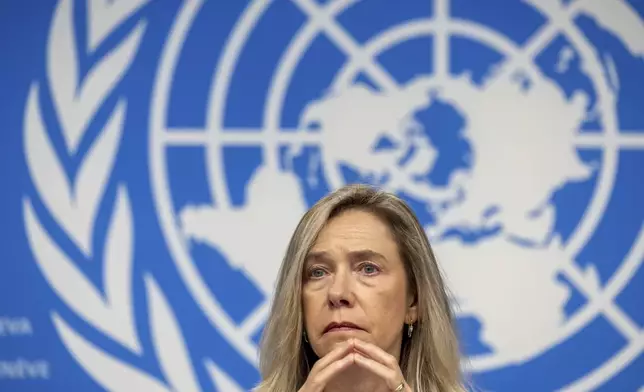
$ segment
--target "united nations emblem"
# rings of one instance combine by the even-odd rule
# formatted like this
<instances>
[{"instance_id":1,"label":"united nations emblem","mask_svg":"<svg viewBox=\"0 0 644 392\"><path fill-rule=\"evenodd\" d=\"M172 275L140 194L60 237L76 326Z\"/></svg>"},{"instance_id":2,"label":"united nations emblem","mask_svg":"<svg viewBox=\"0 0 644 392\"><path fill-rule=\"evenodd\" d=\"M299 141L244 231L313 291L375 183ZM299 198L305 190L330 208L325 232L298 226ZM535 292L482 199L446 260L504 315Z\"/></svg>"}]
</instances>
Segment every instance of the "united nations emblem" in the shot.
<instances>
[{"instance_id":1,"label":"united nations emblem","mask_svg":"<svg viewBox=\"0 0 644 392\"><path fill-rule=\"evenodd\" d=\"M644 282L644 211L634 199L644 196L638 169L644 162L644 117L632 115L641 98L628 80L644 80L644 18L627 1L516 1L505 7L444 0L433 1L431 11L424 2L288 1L227 5L198 1L181 4L161 53L149 104L147 151L150 195L174 271L214 335L224 339L226 350L195 354L191 335L184 332L183 309L174 307L155 272L137 269L134 247L152 247L137 230L129 183L110 180L124 134L127 108L127 95L119 96L96 128L87 127L134 61L147 23L138 21L78 85L71 1L62 0L55 12L48 52L49 86L69 157L86 144L73 180L69 181L61 153L53 147L40 104L43 86L34 82L25 111L25 153L37 194L25 197L25 222L36 261L54 290L72 311L128 353L111 352L92 343L58 312L52 317L62 340L81 366L108 390L181 390L249 390L258 380L256 369L258 344L282 254L300 216L326 192L351 182L368 182L397 193L411 204L427 229L454 295L466 356L463 366L473 375L475 386L491 390L550 390L585 391L621 383L640 366L644 347L644 315L639 288ZM88 42L95 47L145 5L140 1L105 9L88 6ZM34 196L69 239L61 246L33 207ZM132 355L144 355L143 333L161 370L154 374L132 363ZM101 261L103 284L95 285L76 264L79 257ZM109 214L104 235L95 236L98 213ZM142 280L145 300L135 301L133 283Z\"/></svg>"}]
</instances>

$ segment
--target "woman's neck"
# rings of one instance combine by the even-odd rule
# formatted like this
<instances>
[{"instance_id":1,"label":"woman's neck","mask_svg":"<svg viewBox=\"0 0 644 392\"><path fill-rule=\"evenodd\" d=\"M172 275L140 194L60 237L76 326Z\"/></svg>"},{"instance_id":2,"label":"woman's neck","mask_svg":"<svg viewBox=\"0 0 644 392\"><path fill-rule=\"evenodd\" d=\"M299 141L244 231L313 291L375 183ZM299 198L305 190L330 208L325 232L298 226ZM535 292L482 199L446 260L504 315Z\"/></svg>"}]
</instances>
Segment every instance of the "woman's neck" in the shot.
<instances>
[{"instance_id":1,"label":"woman's neck","mask_svg":"<svg viewBox=\"0 0 644 392\"><path fill-rule=\"evenodd\" d=\"M354 365L336 376L328 382L324 392L387 392L388 389L384 380L379 376L370 371Z\"/></svg>"}]
</instances>

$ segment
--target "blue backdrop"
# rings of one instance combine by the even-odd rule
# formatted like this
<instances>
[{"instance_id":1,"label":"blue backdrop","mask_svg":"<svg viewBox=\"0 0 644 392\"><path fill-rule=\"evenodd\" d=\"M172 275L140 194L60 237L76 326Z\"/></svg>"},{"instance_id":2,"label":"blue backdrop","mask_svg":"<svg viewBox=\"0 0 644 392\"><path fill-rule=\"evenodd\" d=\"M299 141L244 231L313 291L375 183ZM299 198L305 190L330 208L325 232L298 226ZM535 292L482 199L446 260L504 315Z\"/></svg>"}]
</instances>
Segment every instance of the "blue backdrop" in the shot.
<instances>
[{"instance_id":1,"label":"blue backdrop","mask_svg":"<svg viewBox=\"0 0 644 392\"><path fill-rule=\"evenodd\" d=\"M258 381L257 347L282 252L300 215L326 192L354 181L374 183L396 192L412 205L427 230L454 295L467 370L477 391L641 391L644 385L644 2L640 0L413 0L146 1L31 1L3 1L0 7L1 182L0 201L0 391L246 391Z\"/></svg>"}]
</instances>

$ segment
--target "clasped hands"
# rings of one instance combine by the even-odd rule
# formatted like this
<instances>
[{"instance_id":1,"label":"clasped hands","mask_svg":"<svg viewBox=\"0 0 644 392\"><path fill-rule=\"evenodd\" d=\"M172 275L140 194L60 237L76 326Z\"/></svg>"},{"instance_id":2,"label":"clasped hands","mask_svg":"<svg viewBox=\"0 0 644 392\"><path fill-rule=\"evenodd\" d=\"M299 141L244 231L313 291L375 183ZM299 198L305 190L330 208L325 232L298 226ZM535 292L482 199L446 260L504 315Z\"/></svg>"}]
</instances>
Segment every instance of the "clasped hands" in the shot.
<instances>
[{"instance_id":1,"label":"clasped hands","mask_svg":"<svg viewBox=\"0 0 644 392\"><path fill-rule=\"evenodd\" d=\"M299 392L322 392L330 380L339 373L352 365L356 365L368 370L379 376L384 380L391 391L400 392L413 392L405 380L396 358L375 345L360 340L355 338L351 338L337 346L330 352L315 363L310 372L304 385L300 388Z\"/></svg>"}]
</instances>

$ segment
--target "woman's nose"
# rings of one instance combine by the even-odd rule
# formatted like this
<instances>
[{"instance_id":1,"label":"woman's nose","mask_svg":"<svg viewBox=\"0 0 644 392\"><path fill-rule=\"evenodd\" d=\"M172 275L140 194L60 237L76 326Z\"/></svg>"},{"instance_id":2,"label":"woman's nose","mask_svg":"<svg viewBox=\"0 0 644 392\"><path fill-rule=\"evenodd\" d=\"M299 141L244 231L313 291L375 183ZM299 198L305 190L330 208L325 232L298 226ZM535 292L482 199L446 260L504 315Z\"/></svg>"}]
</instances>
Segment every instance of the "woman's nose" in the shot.
<instances>
[{"instance_id":1,"label":"woman's nose","mask_svg":"<svg viewBox=\"0 0 644 392\"><path fill-rule=\"evenodd\" d=\"M332 307L341 307L343 306L348 307L352 306L354 301L351 281L352 277L350 271L339 270L335 274L332 279L328 292L329 305Z\"/></svg>"}]
</instances>

